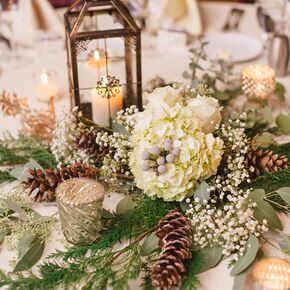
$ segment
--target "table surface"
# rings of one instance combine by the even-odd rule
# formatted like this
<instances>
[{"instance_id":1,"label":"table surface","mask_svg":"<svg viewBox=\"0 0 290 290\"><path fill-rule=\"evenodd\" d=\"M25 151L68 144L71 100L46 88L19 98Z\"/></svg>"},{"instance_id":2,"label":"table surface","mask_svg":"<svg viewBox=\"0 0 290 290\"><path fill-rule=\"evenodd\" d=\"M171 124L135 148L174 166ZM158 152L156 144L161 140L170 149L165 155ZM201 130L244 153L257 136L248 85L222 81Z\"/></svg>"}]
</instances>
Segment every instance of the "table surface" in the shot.
<instances>
[{"instance_id":1,"label":"table surface","mask_svg":"<svg viewBox=\"0 0 290 290\"><path fill-rule=\"evenodd\" d=\"M66 61L66 52L62 50L57 52L49 54L43 54L33 51L30 55L32 60L27 66L14 70L3 70L0 76L0 91L4 90L17 93L19 97L27 97L32 107L39 108L45 107L46 105L37 101L34 93L33 84L33 73L42 68L53 68L57 73L61 98L57 99L55 104L57 116L65 108L69 108L69 100ZM143 54L143 80L148 80L158 75L162 77L167 81L181 80L182 72L187 69L189 61L189 55L187 46L177 45L179 46L167 46L158 53L154 53L147 50ZM261 39L261 35L256 18L255 6L248 4L217 3L201 2L201 13L203 21L205 34L210 32L219 31L224 23L229 11L233 6L240 7L245 10L245 16L242 20L241 25L241 32L248 34ZM223 261L219 266L200 275L201 285L199 289L214 290L220 289L229 290L233 288L233 279L230 275L227 266L227 261ZM65 243L60 230L53 232L47 245L43 257L57 249L62 249L69 244ZM5 130L9 130L12 134L16 134L20 126L19 122L15 119L11 117L3 117L0 112L0 138ZM4 244L0 250L0 269L10 270L9 259L15 257L15 253L7 251ZM123 196L119 194L112 194L104 199L104 207L108 209L114 209L116 204ZM35 210L44 215L50 215L56 212L55 204L35 205ZM290 76L277 79L282 82L290 93ZM290 220L286 217L282 217L286 233L290 233ZM252 62L266 62L264 55ZM132 289L138 289L138 280L132 283ZM13 184L3 186L2 190L7 191ZM237 65L238 69L245 65L245 63ZM290 96L288 92L287 101L290 104Z\"/></svg>"}]
</instances>

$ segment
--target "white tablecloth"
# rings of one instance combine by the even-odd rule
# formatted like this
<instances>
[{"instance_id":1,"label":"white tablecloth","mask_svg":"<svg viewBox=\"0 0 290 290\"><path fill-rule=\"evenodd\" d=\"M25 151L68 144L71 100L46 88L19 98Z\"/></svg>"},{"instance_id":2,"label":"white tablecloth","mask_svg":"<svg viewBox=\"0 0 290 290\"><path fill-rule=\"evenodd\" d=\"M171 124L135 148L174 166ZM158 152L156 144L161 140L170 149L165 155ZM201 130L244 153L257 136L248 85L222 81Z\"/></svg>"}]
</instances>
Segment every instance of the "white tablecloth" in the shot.
<instances>
[{"instance_id":1,"label":"white tablecloth","mask_svg":"<svg viewBox=\"0 0 290 290\"><path fill-rule=\"evenodd\" d=\"M34 51L30 52L32 60L27 66L16 70L4 70L0 76L0 92L4 89L11 92L14 91L21 97L27 97L30 104L37 109L46 105L37 101L34 91L33 78L33 73L42 68L51 68L57 71L60 93L61 98L55 102L57 115L65 108L69 108L69 100L66 61L66 52L63 50L52 54L43 54ZM169 45L160 52L156 54L145 51L143 54L143 80L146 81L157 75L162 76L166 81L181 80L182 72L188 68L189 58L188 48L181 45ZM241 23L241 31L261 39L260 32L257 22L255 9L254 5L239 4L215 3L203 2L201 5L201 12L206 33L220 30L226 18L229 11L233 6L242 8L246 11ZM227 261L223 261L219 266L207 272L200 275L201 283L200 289L213 290L221 289L226 290L232 289L233 283L233 279L230 275L227 266ZM0 136L6 129L15 134L19 127L19 123L12 117L3 117L0 112ZM45 249L43 257L52 252L57 248L61 250L64 246L62 242L63 236L56 231L52 235L48 244ZM10 271L9 260L15 253L5 251L5 244L0 250L0 268ZM118 194L113 194L105 199L104 207L108 209L114 209L117 201L123 197ZM54 213L57 209L52 205L36 205L35 209L43 215L48 215ZM290 76L278 78L287 88L290 93ZM290 232L290 223L288 219L284 217L285 228L285 232ZM136 281L131 289L139 289ZM266 60L262 57L255 61L264 62ZM5 186L3 190L8 190L10 186ZM289 103L290 97L288 92L287 99ZM245 65L241 63L238 67Z\"/></svg>"}]
</instances>

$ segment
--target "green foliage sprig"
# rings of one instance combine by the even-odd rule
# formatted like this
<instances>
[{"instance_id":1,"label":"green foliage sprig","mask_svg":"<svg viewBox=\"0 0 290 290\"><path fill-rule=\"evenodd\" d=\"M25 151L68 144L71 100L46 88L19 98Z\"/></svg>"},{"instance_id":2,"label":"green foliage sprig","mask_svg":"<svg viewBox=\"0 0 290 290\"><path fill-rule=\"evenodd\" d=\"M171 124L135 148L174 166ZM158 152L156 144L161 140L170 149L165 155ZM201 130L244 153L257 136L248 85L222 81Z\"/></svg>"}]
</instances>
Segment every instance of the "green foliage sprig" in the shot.
<instances>
[{"instance_id":1,"label":"green foliage sprig","mask_svg":"<svg viewBox=\"0 0 290 290\"><path fill-rule=\"evenodd\" d=\"M41 141L33 138L27 138L21 134L17 139L10 136L0 142L0 165L9 165L22 164L28 162L31 157L38 162L42 166L45 168L55 167L57 164L55 159L48 146Z\"/></svg>"},{"instance_id":2,"label":"green foliage sprig","mask_svg":"<svg viewBox=\"0 0 290 290\"><path fill-rule=\"evenodd\" d=\"M105 289L109 283L115 290L128 289L128 281L138 276L143 267L143 261L140 256L140 241L155 229L160 220L172 209L177 207L178 203L169 203L159 199L155 200L145 197L138 199L138 205L131 212L125 213L119 216L115 216L109 229L103 231L99 240L92 244L84 246L75 246L65 251L59 251L51 255L45 263L40 268L41 278L30 275L26 278L7 275L0 282L0 286L8 285L10 289L52 289L60 285L67 289L74 289L84 281L86 282L82 289ZM122 240L128 239L135 239L130 245L118 251L113 251L113 246Z\"/></svg>"},{"instance_id":3,"label":"green foliage sprig","mask_svg":"<svg viewBox=\"0 0 290 290\"><path fill-rule=\"evenodd\" d=\"M14 181L16 178L10 175L9 171L0 171L0 184L6 182Z\"/></svg>"}]
</instances>

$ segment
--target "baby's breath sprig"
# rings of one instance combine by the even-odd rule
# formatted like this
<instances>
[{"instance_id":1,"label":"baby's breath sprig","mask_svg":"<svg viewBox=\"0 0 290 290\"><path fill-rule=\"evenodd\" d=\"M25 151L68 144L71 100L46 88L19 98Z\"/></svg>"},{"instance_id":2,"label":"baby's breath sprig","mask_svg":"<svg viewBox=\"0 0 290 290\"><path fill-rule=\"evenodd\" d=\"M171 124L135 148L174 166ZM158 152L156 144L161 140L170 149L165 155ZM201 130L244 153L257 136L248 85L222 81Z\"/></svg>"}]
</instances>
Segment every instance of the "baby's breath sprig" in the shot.
<instances>
[{"instance_id":1,"label":"baby's breath sprig","mask_svg":"<svg viewBox=\"0 0 290 290\"><path fill-rule=\"evenodd\" d=\"M249 201L249 190L245 191L239 188L240 184L244 181L249 181L249 172L245 165L245 157L250 148L248 139L245 133L245 123L241 120L245 117L242 114L241 119L233 120L229 120L227 124L223 124L217 129L217 133L224 142L224 159L217 175L208 182L209 186L210 197L208 201L195 198L185 200L190 204L186 214L190 218L195 229L193 238L195 246L201 249L210 246L217 245L223 247L223 255L226 256L233 254L233 259L236 261L244 254L246 242L251 234L259 237L268 230L267 222L259 223L254 216L255 203Z\"/></svg>"},{"instance_id":2,"label":"baby's breath sprig","mask_svg":"<svg viewBox=\"0 0 290 290\"><path fill-rule=\"evenodd\" d=\"M139 111L139 110L135 104L124 110L121 110L118 112L117 113L115 122L125 127L128 132L130 133L134 130L136 122L136 115Z\"/></svg>"}]
</instances>

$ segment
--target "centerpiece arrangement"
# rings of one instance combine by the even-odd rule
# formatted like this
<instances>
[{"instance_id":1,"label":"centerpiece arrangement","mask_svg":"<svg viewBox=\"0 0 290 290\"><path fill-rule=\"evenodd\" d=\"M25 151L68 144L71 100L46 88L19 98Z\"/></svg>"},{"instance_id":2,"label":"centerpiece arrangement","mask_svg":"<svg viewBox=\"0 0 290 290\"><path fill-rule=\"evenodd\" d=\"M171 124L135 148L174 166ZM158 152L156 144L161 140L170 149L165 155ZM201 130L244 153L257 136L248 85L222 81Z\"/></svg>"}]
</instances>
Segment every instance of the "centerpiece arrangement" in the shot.
<instances>
[{"instance_id":1,"label":"centerpiece arrangement","mask_svg":"<svg viewBox=\"0 0 290 290\"><path fill-rule=\"evenodd\" d=\"M264 250L267 245L273 245L285 253L289 253L290 238L283 232L281 216L290 211L290 142L281 144L276 140L290 133L290 116L283 114L277 115L274 123L269 99L278 97L283 101L283 86L276 84L262 99L248 91L248 84L243 83L244 95L239 80L233 72L232 64L220 56L213 60L209 60L202 45L192 51L191 70L183 75L191 80L189 85L178 82L155 89L147 95L147 103L142 112L134 105L118 112L111 127L103 127L84 117L77 107L65 113L55 126L52 139L37 139L37 132L28 138L22 135L17 139L7 136L0 144L0 164L8 166L8 170L0 172L1 182L19 179L21 183L19 190L27 193L34 202L50 202L61 197L58 203L62 226L65 233L74 233L75 246L53 253L39 266L37 275L29 270L41 256L44 248L45 227L50 230L55 220L35 216L31 207L11 194L1 199L0 218L0 233L1 241L12 234L18 224L28 223L33 233L37 233L35 224L41 220L41 230L36 237L23 240L22 235L18 244L20 251L17 266L12 273L1 272L0 285L13 289L106 289L110 287L115 290L129 289L130 281L139 277L143 280L142 289L171 289L177 285L181 289L198 289L198 274L218 265L221 260L228 259L231 275L236 277L235 288L250 270L254 262L265 256ZM103 194L96 196L97 204L92 205L94 195L86 188L93 184L103 193L104 187L90 179L96 179L112 190L125 194L112 213L102 208ZM0 103L6 112L10 112L7 94L3 94ZM78 231L91 238L89 243L76 237ZM15 95L12 103L23 103ZM271 236L270 232L276 232L276 240ZM98 219L102 213L102 226ZM81 194L76 198L77 187ZM90 233L96 234L94 242ZM197 69L202 73L197 78ZM119 242L128 242L126 247ZM35 238L41 241L35 245Z\"/></svg>"}]
</instances>

